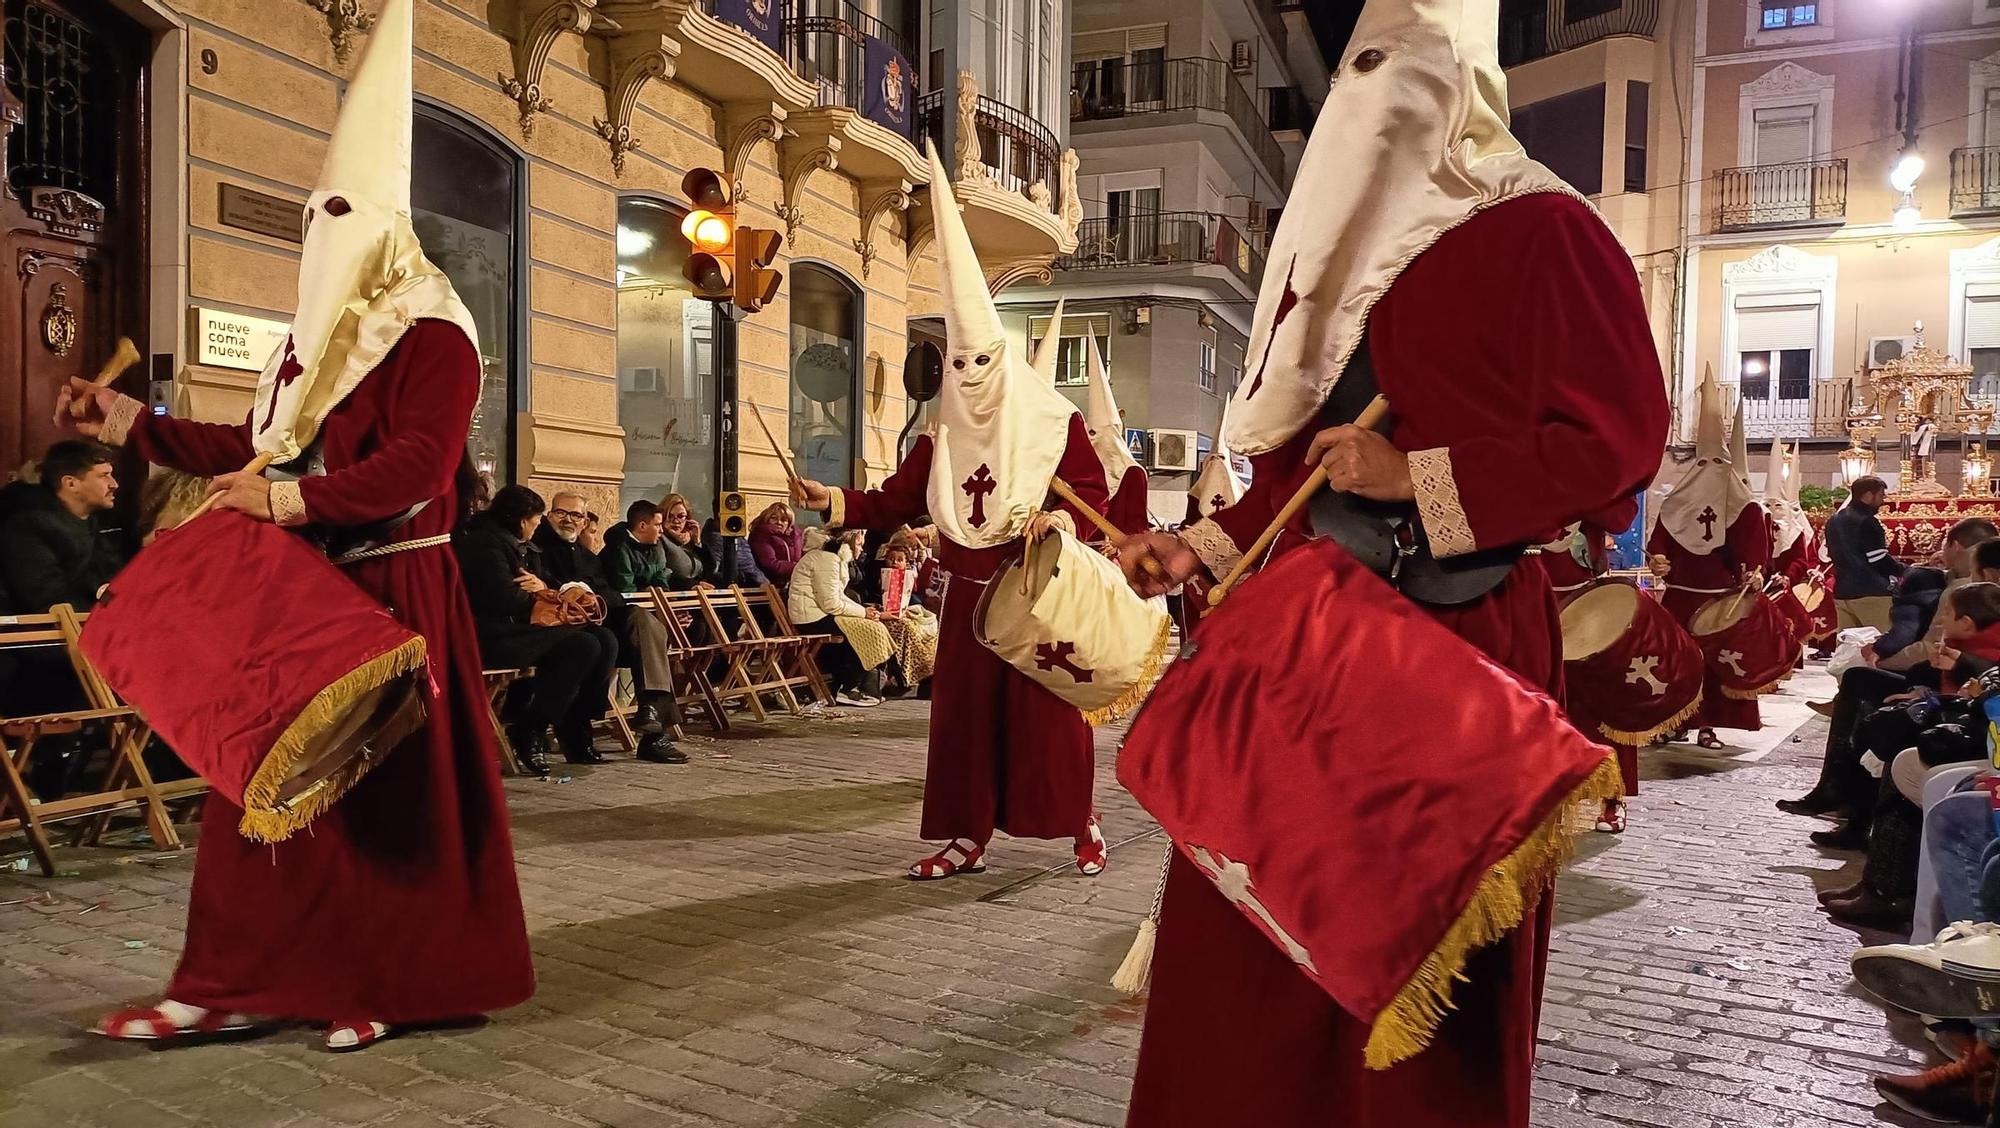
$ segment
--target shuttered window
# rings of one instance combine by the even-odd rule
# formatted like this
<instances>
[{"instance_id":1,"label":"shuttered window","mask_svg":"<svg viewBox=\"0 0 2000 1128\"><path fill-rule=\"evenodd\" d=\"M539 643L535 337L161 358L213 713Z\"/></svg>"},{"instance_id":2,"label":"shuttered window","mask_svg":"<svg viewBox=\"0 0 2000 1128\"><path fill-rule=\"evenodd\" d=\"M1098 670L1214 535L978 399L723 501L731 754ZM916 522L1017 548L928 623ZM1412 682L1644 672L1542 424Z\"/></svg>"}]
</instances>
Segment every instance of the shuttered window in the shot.
<instances>
[{"instance_id":1,"label":"shuttered window","mask_svg":"<svg viewBox=\"0 0 2000 1128\"><path fill-rule=\"evenodd\" d=\"M1968 349L2000 348L2000 294L1985 296L1969 296L1966 303L1965 332L1965 344Z\"/></svg>"},{"instance_id":2,"label":"shuttered window","mask_svg":"<svg viewBox=\"0 0 2000 1128\"><path fill-rule=\"evenodd\" d=\"M1817 303L1746 308L1739 306L1737 313L1737 348L1739 352L1758 352L1793 349L1813 349L1816 345L1819 332L1819 307Z\"/></svg>"},{"instance_id":3,"label":"shuttered window","mask_svg":"<svg viewBox=\"0 0 2000 1128\"><path fill-rule=\"evenodd\" d=\"M1755 114L1755 164L1759 166L1783 165L1810 161L1813 157L1815 122L1815 109L1809 105L1757 110Z\"/></svg>"}]
</instances>

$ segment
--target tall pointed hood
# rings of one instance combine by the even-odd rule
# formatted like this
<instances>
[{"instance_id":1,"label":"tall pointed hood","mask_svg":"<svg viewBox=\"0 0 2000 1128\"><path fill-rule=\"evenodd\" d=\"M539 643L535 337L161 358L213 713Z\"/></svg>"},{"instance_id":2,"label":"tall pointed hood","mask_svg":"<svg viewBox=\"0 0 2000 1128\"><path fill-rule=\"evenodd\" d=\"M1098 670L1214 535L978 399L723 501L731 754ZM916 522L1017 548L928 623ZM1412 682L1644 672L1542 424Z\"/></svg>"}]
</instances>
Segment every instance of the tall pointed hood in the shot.
<instances>
[{"instance_id":1,"label":"tall pointed hood","mask_svg":"<svg viewBox=\"0 0 2000 1128\"><path fill-rule=\"evenodd\" d=\"M1696 392L1697 415L1695 461L1661 504L1659 522L1682 548L1696 555L1708 555L1725 545L1728 530L1750 501L1747 484L1739 486L1735 469L1729 462L1723 422L1722 393L1711 368L1707 367Z\"/></svg>"},{"instance_id":2,"label":"tall pointed hood","mask_svg":"<svg viewBox=\"0 0 2000 1128\"><path fill-rule=\"evenodd\" d=\"M1275 449L1313 421L1361 339L1370 311L1409 263L1451 229L1487 207L1528 193L1577 193L1527 154L1509 131L1506 86L1498 55L1499 0L1368 0L1343 54L1326 103L1303 156L1292 197L1302 204L1285 209L1271 246L1251 332L1246 380L1236 393L1227 439L1233 449L1252 455Z\"/></svg>"},{"instance_id":3,"label":"tall pointed hood","mask_svg":"<svg viewBox=\"0 0 2000 1128\"><path fill-rule=\"evenodd\" d=\"M411 221L413 0L385 0L360 64L346 92L316 189L308 199L296 313L286 341L268 361L257 385L251 425L252 446L283 464L312 444L324 419L387 356L415 320L434 319L454 323L477 345L476 327L443 272L426 258Z\"/></svg>"},{"instance_id":4,"label":"tall pointed hood","mask_svg":"<svg viewBox=\"0 0 2000 1128\"><path fill-rule=\"evenodd\" d=\"M1208 517L1240 500L1247 485L1236 473L1226 439L1228 422L1226 415L1214 448L1201 466L1189 489L1191 508L1200 517Z\"/></svg>"},{"instance_id":5,"label":"tall pointed hood","mask_svg":"<svg viewBox=\"0 0 2000 1128\"><path fill-rule=\"evenodd\" d=\"M1084 420L1110 491L1115 494L1128 471L1139 467L1126 444L1124 424L1109 381L1108 372L1093 334L1084 337L1088 383Z\"/></svg>"},{"instance_id":6,"label":"tall pointed hood","mask_svg":"<svg viewBox=\"0 0 2000 1128\"><path fill-rule=\"evenodd\" d=\"M1796 448L1788 449L1782 440L1774 440L1769 460L1763 496L1763 502L1773 525L1773 559L1782 554L1801 539L1811 535L1810 521L1800 502L1800 470Z\"/></svg>"},{"instance_id":7,"label":"tall pointed hood","mask_svg":"<svg viewBox=\"0 0 2000 1128\"><path fill-rule=\"evenodd\" d=\"M1053 387L1055 381L1060 349L1066 299L1059 299L1043 336L1033 354L1032 365L1037 374Z\"/></svg>"},{"instance_id":8,"label":"tall pointed hood","mask_svg":"<svg viewBox=\"0 0 2000 1128\"><path fill-rule=\"evenodd\" d=\"M939 395L927 501L930 514L944 536L965 547L980 548L1007 543L1023 533L1031 516L1041 508L1067 446L1070 419L1078 414L1075 407L1011 349L946 173L933 148L929 148L932 178L930 186L947 335L944 383Z\"/></svg>"},{"instance_id":9,"label":"tall pointed hood","mask_svg":"<svg viewBox=\"0 0 2000 1128\"><path fill-rule=\"evenodd\" d=\"M1731 432L1729 460L1733 475L1733 484L1737 497L1743 505L1754 504L1754 495L1751 487L1744 402L1740 393L1736 400L1735 418Z\"/></svg>"}]
</instances>

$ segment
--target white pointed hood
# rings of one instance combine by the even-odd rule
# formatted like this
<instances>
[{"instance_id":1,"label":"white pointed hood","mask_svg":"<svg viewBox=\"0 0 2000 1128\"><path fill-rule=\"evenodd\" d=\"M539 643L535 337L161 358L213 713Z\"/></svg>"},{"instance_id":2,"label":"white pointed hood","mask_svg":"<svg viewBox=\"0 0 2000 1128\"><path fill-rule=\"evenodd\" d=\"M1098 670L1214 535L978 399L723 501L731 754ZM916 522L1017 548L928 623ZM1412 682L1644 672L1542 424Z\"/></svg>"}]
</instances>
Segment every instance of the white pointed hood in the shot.
<instances>
[{"instance_id":1,"label":"white pointed hood","mask_svg":"<svg viewBox=\"0 0 2000 1128\"><path fill-rule=\"evenodd\" d=\"M1695 462L1662 502L1659 521L1682 548L1697 555L1707 555L1724 546L1728 529L1750 501L1747 484L1739 485L1735 469L1730 465L1723 425L1722 394L1711 367L1706 369L1696 393L1697 417Z\"/></svg>"},{"instance_id":2,"label":"white pointed hood","mask_svg":"<svg viewBox=\"0 0 2000 1128\"><path fill-rule=\"evenodd\" d=\"M931 147L931 193L947 339L944 383L939 395L931 472L927 494L930 515L944 536L969 549L1000 545L1019 537L1043 503L1067 446L1069 419L1078 414L1075 407L1034 371L1027 358L1013 354L944 169Z\"/></svg>"},{"instance_id":3,"label":"white pointed hood","mask_svg":"<svg viewBox=\"0 0 2000 1128\"><path fill-rule=\"evenodd\" d=\"M1529 158L1508 129L1506 85L1498 58L1498 0L1368 0L1340 62L1328 99L1307 145L1288 207L1273 237L1250 336L1246 379L1236 393L1227 436L1231 448L1252 456L1279 447L1312 421L1362 339L1369 313L1407 265L1448 231L1487 207L1522 195L1544 192L1578 194L1547 169Z\"/></svg>"},{"instance_id":4,"label":"white pointed hood","mask_svg":"<svg viewBox=\"0 0 2000 1128\"><path fill-rule=\"evenodd\" d=\"M1189 489L1189 495L1200 517L1208 517L1240 500L1247 485L1236 473L1226 439L1219 436L1211 453L1201 466ZM1228 422L1226 417L1220 430L1226 434Z\"/></svg>"},{"instance_id":5,"label":"white pointed hood","mask_svg":"<svg viewBox=\"0 0 2000 1128\"><path fill-rule=\"evenodd\" d=\"M1056 369L1059 357L1061 332L1063 325L1066 299L1059 299L1043 337L1033 353L1032 366L1048 385L1054 386L1057 374Z\"/></svg>"},{"instance_id":6,"label":"white pointed hood","mask_svg":"<svg viewBox=\"0 0 2000 1128\"><path fill-rule=\"evenodd\" d=\"M1762 499L1773 526L1773 555L1774 559L1811 534L1810 520L1799 501L1800 471L1796 449L1787 449L1782 439L1773 442Z\"/></svg>"},{"instance_id":7,"label":"white pointed hood","mask_svg":"<svg viewBox=\"0 0 2000 1128\"><path fill-rule=\"evenodd\" d=\"M1109 492L1115 495L1126 473L1140 465L1132 457L1125 440L1125 427L1109 381L1108 373L1094 335L1085 335L1085 345L1088 385L1083 416L1094 450L1103 469Z\"/></svg>"},{"instance_id":8,"label":"white pointed hood","mask_svg":"<svg viewBox=\"0 0 2000 1128\"><path fill-rule=\"evenodd\" d=\"M443 272L426 258L411 221L413 0L385 0L360 64L346 92L316 188L307 201L307 224L299 271L298 306L287 340L268 361L258 381L251 423L252 446L282 464L295 458L314 441L324 420L391 351L414 320L435 318L456 324L477 346L476 327Z\"/></svg>"},{"instance_id":9,"label":"white pointed hood","mask_svg":"<svg viewBox=\"0 0 2000 1128\"><path fill-rule=\"evenodd\" d=\"M1734 477L1733 485L1736 497L1732 498L1733 508L1740 512L1741 508L1755 503L1755 496L1751 486L1743 399L1739 393L1736 404L1735 417L1731 432L1729 461Z\"/></svg>"}]
</instances>

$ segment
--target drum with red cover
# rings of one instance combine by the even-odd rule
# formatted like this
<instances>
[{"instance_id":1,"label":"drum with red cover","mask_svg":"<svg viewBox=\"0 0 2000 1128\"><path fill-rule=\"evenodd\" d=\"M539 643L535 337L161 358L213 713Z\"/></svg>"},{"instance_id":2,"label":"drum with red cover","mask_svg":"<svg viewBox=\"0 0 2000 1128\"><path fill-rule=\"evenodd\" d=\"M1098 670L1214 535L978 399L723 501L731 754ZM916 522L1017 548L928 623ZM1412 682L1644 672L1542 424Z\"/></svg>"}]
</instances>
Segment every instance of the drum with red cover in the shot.
<instances>
[{"instance_id":1,"label":"drum with red cover","mask_svg":"<svg viewBox=\"0 0 2000 1128\"><path fill-rule=\"evenodd\" d=\"M1738 700L1752 700L1775 689L1795 669L1801 646L1790 621L1772 600L1757 591L1722 595L1698 608L1689 625L1726 697Z\"/></svg>"},{"instance_id":2,"label":"drum with red cover","mask_svg":"<svg viewBox=\"0 0 2000 1128\"><path fill-rule=\"evenodd\" d=\"M1565 666L1565 701L1573 718L1587 731L1627 747L1641 747L1677 730L1696 712L1702 700L1703 654L1698 645L1659 602L1628 585L1610 583L1594 586L1566 605L1561 612Z\"/></svg>"}]
</instances>

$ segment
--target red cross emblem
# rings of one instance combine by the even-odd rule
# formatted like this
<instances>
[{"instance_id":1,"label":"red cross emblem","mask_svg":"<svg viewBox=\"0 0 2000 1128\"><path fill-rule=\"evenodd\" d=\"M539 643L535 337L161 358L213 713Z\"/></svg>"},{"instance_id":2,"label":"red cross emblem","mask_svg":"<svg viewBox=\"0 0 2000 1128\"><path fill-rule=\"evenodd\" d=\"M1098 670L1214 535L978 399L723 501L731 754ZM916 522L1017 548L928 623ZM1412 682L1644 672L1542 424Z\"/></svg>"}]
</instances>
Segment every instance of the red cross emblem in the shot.
<instances>
[{"instance_id":1,"label":"red cross emblem","mask_svg":"<svg viewBox=\"0 0 2000 1128\"><path fill-rule=\"evenodd\" d=\"M260 433L268 430L274 421L278 398L281 393L303 373L303 368L296 357L292 338L288 336L286 341L284 357L276 377L276 385L273 390L265 421L259 428Z\"/></svg>"},{"instance_id":2,"label":"red cross emblem","mask_svg":"<svg viewBox=\"0 0 2000 1128\"><path fill-rule=\"evenodd\" d=\"M985 522L984 502L985 496L994 492L998 488L987 464L981 464L974 473L961 486L962 490L972 498L972 509L968 522L975 528L982 527Z\"/></svg>"},{"instance_id":3,"label":"red cross emblem","mask_svg":"<svg viewBox=\"0 0 2000 1128\"><path fill-rule=\"evenodd\" d=\"M1705 508L1696 521L1704 526L1704 541L1713 541L1713 527L1719 518L1712 506Z\"/></svg>"},{"instance_id":4,"label":"red cross emblem","mask_svg":"<svg viewBox=\"0 0 2000 1128\"><path fill-rule=\"evenodd\" d=\"M1093 671L1079 666L1072 660L1077 646L1071 642L1042 643L1036 647L1036 665L1039 670L1050 671L1061 669L1068 673L1074 682L1081 684L1091 682L1093 678Z\"/></svg>"}]
</instances>

